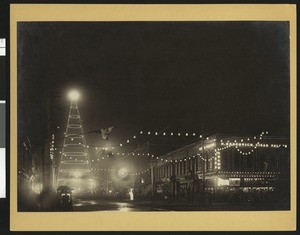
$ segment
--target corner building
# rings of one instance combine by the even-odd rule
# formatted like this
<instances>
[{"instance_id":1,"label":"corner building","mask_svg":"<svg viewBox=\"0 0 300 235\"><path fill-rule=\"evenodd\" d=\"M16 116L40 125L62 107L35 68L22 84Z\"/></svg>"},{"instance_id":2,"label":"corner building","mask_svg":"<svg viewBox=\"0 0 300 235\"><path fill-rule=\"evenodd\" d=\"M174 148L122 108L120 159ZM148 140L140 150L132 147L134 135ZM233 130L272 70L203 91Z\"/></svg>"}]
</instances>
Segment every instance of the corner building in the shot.
<instances>
[{"instance_id":1,"label":"corner building","mask_svg":"<svg viewBox=\"0 0 300 235\"><path fill-rule=\"evenodd\" d=\"M208 194L223 194L227 192L265 192L276 192L284 194L289 199L290 166L289 139L284 137L274 137L262 134L258 137L233 136L223 135L213 135L200 140L194 143L164 155L160 157L156 157L152 164L154 177L153 184L153 194L157 197L170 198L180 200L180 199L192 201L202 200L203 195Z\"/></svg>"}]
</instances>

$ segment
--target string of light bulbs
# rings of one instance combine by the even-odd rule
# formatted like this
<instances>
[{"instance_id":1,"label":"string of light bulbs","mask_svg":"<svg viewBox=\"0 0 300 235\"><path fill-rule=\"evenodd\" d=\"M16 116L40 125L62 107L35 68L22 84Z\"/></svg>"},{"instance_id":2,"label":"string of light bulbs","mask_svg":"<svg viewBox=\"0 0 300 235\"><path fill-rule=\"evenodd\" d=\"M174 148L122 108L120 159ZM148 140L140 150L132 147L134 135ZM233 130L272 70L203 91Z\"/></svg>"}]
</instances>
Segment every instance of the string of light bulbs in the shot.
<instances>
[{"instance_id":1,"label":"string of light bulbs","mask_svg":"<svg viewBox=\"0 0 300 235\"><path fill-rule=\"evenodd\" d=\"M152 130L144 131L142 130L138 133L134 135L130 138L128 138L125 142L128 144L135 140L136 139L140 136L142 135L155 136L164 136L164 137L168 136L185 137L191 137L198 138L196 137L202 138L202 135L195 132L183 132L167 131L169 132L164 131L160 132L156 131L150 131ZM119 145L120 147L124 146L123 143L120 143Z\"/></svg>"},{"instance_id":2,"label":"string of light bulbs","mask_svg":"<svg viewBox=\"0 0 300 235\"><path fill-rule=\"evenodd\" d=\"M96 161L105 160L111 158L113 156L124 157L131 156L146 157L144 156L148 157L152 156L152 157L156 156L154 154L146 153L121 153L117 152L119 153L111 153L101 157L97 157L97 158L91 160L92 162Z\"/></svg>"},{"instance_id":3,"label":"string of light bulbs","mask_svg":"<svg viewBox=\"0 0 300 235\"><path fill-rule=\"evenodd\" d=\"M133 135L133 138L132 136L131 140L137 138L137 136L145 134L148 135L166 136L192 136L194 137L199 136L199 138L202 138L202 135L199 134L194 132L193 133L189 133L187 132L184 134L179 133L181 132L161 132L145 131L141 131L140 130L139 135ZM113 150L117 147L124 147L127 145L124 145L121 143L118 145L111 146L109 147L95 146L87 145L83 147L94 149L99 151L100 150ZM264 135L266 135L270 132L266 131L260 133L259 137L254 136L251 138L255 140L259 139L262 139ZM82 138L83 136L84 135L80 135L79 136L75 136L71 139L73 142L74 138ZM127 139L126 143L130 143L130 141L130 139ZM57 148L63 148L61 147L56 147L55 150L57 150ZM249 141L250 141L250 138L245 139ZM208 139L209 139L209 137L205 138ZM243 143L243 138L242 141Z\"/></svg>"},{"instance_id":4,"label":"string of light bulbs","mask_svg":"<svg viewBox=\"0 0 300 235\"><path fill-rule=\"evenodd\" d=\"M114 172L118 171L118 169L112 168L92 168L92 171L97 172L105 171L108 172ZM147 172L151 169L149 168L147 168L143 170L138 172L130 173L127 175L139 175Z\"/></svg>"},{"instance_id":5,"label":"string of light bulbs","mask_svg":"<svg viewBox=\"0 0 300 235\"><path fill-rule=\"evenodd\" d=\"M221 139L220 143L221 147L215 149L215 154L214 156L210 156L210 158L204 158L201 154L197 154L193 156L189 156L184 158L174 160L170 160L162 158L156 157L155 155L148 153L133 153L135 152L128 153L120 152L116 153L116 155L123 156L150 156L151 154L151 157L161 161L168 162L186 161L197 156L202 160L205 161L219 160L218 159L221 151L225 150L229 148L233 147L242 155L251 155L255 150L253 149L262 148L277 148L282 147L286 148L289 147L285 144L269 144L261 143L256 139L262 139L264 135L268 134L267 130L266 132L260 132L262 133L258 137L254 136L253 138L245 138L237 140L229 141L230 140L225 141ZM114 149L114 147L95 147L96 150L99 149L103 150ZM205 145L204 149L213 147L216 145L212 142L211 146ZM93 162L95 161L99 161L102 159L106 159L103 157L101 158L94 159L90 160ZM240 148L245 148L243 147L250 148L250 150L244 151ZM166 135L166 131L159 134ZM149 130L147 133L149 136L151 133ZM158 131L153 133L159 135ZM253 140L258 141L255 143L253 143ZM111 155L106 155L107 158ZM142 130L140 134L143 134ZM136 138L136 136L133 137ZM89 148L89 146L86 147Z\"/></svg>"},{"instance_id":6,"label":"string of light bulbs","mask_svg":"<svg viewBox=\"0 0 300 235\"><path fill-rule=\"evenodd\" d=\"M111 168L93 168L90 170L95 171L117 171L117 169Z\"/></svg>"},{"instance_id":7,"label":"string of light bulbs","mask_svg":"<svg viewBox=\"0 0 300 235\"><path fill-rule=\"evenodd\" d=\"M180 162L189 160L196 157L197 156L203 161L210 161L215 160L217 164L220 164L220 152L229 148L235 147L235 148L240 154L245 155L249 155L254 152L254 149L259 148L269 148L267 147L276 148L282 147L286 148L288 147L287 145L277 144L262 144L259 142L255 143L255 144L251 143L247 143L247 141L251 141L250 137L245 139L247 140L241 139L239 143L236 139L232 142L228 140L226 141L221 140L221 147L215 149L215 154L210 156L207 158L204 157L200 154L198 154L191 156L174 160L170 160L160 157L155 157L157 161L158 160L165 162ZM211 143L211 144L204 146L204 149L211 148L215 146L215 143ZM261 132L258 139L262 139L264 135L268 134L268 131L264 132ZM239 148L242 147L253 148L249 151L244 151ZM198 148L201 152L202 148L202 147ZM254 136L253 139L256 140L256 136Z\"/></svg>"},{"instance_id":8,"label":"string of light bulbs","mask_svg":"<svg viewBox=\"0 0 300 235\"><path fill-rule=\"evenodd\" d=\"M98 179L99 179L105 182L110 183L114 182L115 181L119 179L117 178L112 178L111 180L105 179L101 177L97 176L95 176L91 178Z\"/></svg>"},{"instance_id":9,"label":"string of light bulbs","mask_svg":"<svg viewBox=\"0 0 300 235\"><path fill-rule=\"evenodd\" d=\"M129 173L130 177L132 175L140 175L146 173L151 169L149 168L148 168L144 170L136 173Z\"/></svg>"}]
</instances>

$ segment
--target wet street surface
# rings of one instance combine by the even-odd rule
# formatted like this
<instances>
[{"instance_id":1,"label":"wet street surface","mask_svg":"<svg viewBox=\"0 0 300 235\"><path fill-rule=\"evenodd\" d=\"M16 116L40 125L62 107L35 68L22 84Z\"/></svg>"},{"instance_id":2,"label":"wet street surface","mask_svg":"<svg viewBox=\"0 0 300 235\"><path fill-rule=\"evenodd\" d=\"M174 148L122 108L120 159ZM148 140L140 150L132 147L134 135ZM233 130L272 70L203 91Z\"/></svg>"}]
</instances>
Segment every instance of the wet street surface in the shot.
<instances>
[{"instance_id":1,"label":"wet street surface","mask_svg":"<svg viewBox=\"0 0 300 235\"><path fill-rule=\"evenodd\" d=\"M143 205L128 201L129 202L117 202L113 201L97 200L78 199L74 201L74 206L73 204L74 211L118 211L122 212L143 211L165 211L167 210L162 208L158 208L155 206L151 206L151 204L145 204Z\"/></svg>"},{"instance_id":2,"label":"wet street surface","mask_svg":"<svg viewBox=\"0 0 300 235\"><path fill-rule=\"evenodd\" d=\"M217 203L209 204L202 206L195 204L180 202L175 202L165 201L161 202L143 201L115 201L96 199L74 199L73 210L76 211L112 211L127 212L150 211L160 211L164 212L185 211L239 211L249 211L274 210L275 208L271 206L267 206L263 204L242 205L242 204L237 205L237 204L234 205L226 203Z\"/></svg>"}]
</instances>

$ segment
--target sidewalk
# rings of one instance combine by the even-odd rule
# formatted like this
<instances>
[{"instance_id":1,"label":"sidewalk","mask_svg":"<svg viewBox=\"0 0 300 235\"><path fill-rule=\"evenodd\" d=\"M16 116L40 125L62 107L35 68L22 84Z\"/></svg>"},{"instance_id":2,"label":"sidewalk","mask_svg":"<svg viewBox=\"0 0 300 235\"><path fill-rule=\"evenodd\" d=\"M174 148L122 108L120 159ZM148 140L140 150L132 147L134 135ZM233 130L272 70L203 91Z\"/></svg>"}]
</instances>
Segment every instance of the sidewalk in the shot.
<instances>
[{"instance_id":1,"label":"sidewalk","mask_svg":"<svg viewBox=\"0 0 300 235\"><path fill-rule=\"evenodd\" d=\"M130 200L126 201L129 202L137 206L142 206L155 208L159 208L172 211L243 211L247 211L274 210L271 205L261 204L262 203L252 204L232 204L224 202L219 202L207 203L204 205L199 205L198 203L194 203L186 201L162 200L158 201L154 201L154 202L150 200L146 201L128 201Z\"/></svg>"},{"instance_id":2,"label":"sidewalk","mask_svg":"<svg viewBox=\"0 0 300 235\"><path fill-rule=\"evenodd\" d=\"M126 202L129 202L137 206L146 206L153 207L164 208L166 207L171 209L174 208L185 208L189 210L190 210L196 207L198 208L203 206L200 206L195 203L190 202L181 200L182 201L176 200L160 200L154 201L150 200L142 201L136 200L134 201L126 200Z\"/></svg>"}]
</instances>

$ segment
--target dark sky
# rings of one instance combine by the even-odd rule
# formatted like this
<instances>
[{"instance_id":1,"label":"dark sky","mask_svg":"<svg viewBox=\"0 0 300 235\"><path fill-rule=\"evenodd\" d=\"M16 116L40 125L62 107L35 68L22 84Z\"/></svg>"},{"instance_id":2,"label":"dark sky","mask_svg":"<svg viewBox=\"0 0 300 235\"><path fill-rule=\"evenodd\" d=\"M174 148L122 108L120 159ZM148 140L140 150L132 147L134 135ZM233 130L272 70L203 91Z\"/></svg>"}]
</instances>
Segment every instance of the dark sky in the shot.
<instances>
[{"instance_id":1,"label":"dark sky","mask_svg":"<svg viewBox=\"0 0 300 235\"><path fill-rule=\"evenodd\" d=\"M170 130L201 132L202 126L207 133L239 134L254 135L266 130L272 135L289 135L289 26L287 22L119 22L27 23L18 23L18 87L19 109L19 134L30 135L33 140L37 140L45 124L42 118L45 107L44 99L52 92L57 91L63 94L59 101L62 114L61 125L65 128L66 117L64 112L68 110L68 103L65 94L70 88L76 87L82 94L79 104L85 130L92 130L115 125L114 138L124 139L128 135L132 136L139 130L149 130L162 129L170 125Z\"/></svg>"}]
</instances>

